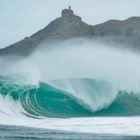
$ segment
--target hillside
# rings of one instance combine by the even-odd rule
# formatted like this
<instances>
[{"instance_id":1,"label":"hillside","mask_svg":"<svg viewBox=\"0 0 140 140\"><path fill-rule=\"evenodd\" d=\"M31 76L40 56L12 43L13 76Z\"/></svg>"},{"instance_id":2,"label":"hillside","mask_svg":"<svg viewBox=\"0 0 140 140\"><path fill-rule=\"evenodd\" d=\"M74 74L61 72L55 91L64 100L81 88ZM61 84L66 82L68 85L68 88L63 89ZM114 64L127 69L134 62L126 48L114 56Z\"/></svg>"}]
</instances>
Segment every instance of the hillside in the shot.
<instances>
[{"instance_id":1,"label":"hillside","mask_svg":"<svg viewBox=\"0 0 140 140\"><path fill-rule=\"evenodd\" d=\"M58 18L53 21L43 29L29 37L27 37L24 39L14 44L4 48L5 49L0 49L0 55L2 56L9 55L13 55L26 56L30 54L42 43L48 41L57 40L61 40L69 38L82 37L87 37L93 38L97 37L104 38L108 37L107 38L112 41L123 44L129 44L129 45L139 49L140 47L140 17L132 17L128 19L123 21L117 20L110 20L104 23L92 26L93 25L89 25L82 21L81 17L75 15L71 9L64 9L62 12L62 16Z\"/></svg>"}]
</instances>

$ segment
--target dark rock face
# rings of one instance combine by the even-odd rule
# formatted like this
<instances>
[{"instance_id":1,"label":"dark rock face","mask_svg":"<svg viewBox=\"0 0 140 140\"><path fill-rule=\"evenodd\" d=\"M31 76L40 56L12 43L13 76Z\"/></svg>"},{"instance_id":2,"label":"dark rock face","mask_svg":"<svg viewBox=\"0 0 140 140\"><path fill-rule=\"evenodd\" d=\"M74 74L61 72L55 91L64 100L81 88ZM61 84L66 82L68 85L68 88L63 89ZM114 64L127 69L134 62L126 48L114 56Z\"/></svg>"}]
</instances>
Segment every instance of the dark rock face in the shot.
<instances>
[{"instance_id":1,"label":"dark rock face","mask_svg":"<svg viewBox=\"0 0 140 140\"><path fill-rule=\"evenodd\" d=\"M68 11L64 11L66 10L62 11L62 17L58 18L53 21L46 27L38 32L34 34L30 37L24 39L18 42L3 49L0 49L0 55L18 55L23 56L28 55L35 50L38 45L43 42L48 40L55 39L64 39L74 37L78 37L87 36L89 33L89 28L88 24L84 23L79 16L75 15L72 12Z\"/></svg>"},{"instance_id":2,"label":"dark rock face","mask_svg":"<svg viewBox=\"0 0 140 140\"><path fill-rule=\"evenodd\" d=\"M82 21L80 17L74 14L74 12L70 9L64 9L62 12L62 17L58 18L53 21L46 27L38 32L34 34L30 37L24 39L18 42L3 49L0 49L0 56L11 55L27 56L28 55L34 51L42 42L48 41L53 39L54 40L64 39L78 37L91 37L89 38L101 37L99 38L107 37L114 41L114 42L123 43L127 43L136 47L136 48L140 48L140 17L132 17L124 21L114 20L110 20L102 24L97 25L93 26L89 25Z\"/></svg>"},{"instance_id":3,"label":"dark rock face","mask_svg":"<svg viewBox=\"0 0 140 140\"><path fill-rule=\"evenodd\" d=\"M73 10L71 10L71 6L69 9L66 9L62 10L62 17L66 17L74 14Z\"/></svg>"},{"instance_id":4,"label":"dark rock face","mask_svg":"<svg viewBox=\"0 0 140 140\"><path fill-rule=\"evenodd\" d=\"M91 27L91 32L93 33L90 33L94 36L104 37L109 36L116 42L125 43L131 45L133 45L133 47L140 48L140 17L132 17L128 19L123 21L117 20L110 20L102 24L96 25Z\"/></svg>"},{"instance_id":5,"label":"dark rock face","mask_svg":"<svg viewBox=\"0 0 140 140\"><path fill-rule=\"evenodd\" d=\"M35 38L39 40L42 40L52 38L61 38L76 37L76 36L78 37L83 36L87 34L88 34L89 27L86 23L82 22L80 17L74 15L70 15L68 16L63 16L60 18L58 18L50 23L47 27L35 34L31 36L31 38Z\"/></svg>"}]
</instances>

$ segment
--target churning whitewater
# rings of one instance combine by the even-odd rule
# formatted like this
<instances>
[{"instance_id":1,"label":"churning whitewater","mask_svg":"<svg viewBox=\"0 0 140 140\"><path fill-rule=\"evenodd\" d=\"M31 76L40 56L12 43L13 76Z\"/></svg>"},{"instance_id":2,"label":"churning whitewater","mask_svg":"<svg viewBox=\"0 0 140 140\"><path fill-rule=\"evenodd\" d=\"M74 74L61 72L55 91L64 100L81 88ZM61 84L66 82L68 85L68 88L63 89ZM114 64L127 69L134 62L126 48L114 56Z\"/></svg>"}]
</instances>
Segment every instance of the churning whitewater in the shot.
<instances>
[{"instance_id":1,"label":"churning whitewater","mask_svg":"<svg viewBox=\"0 0 140 140\"><path fill-rule=\"evenodd\" d=\"M33 55L25 59L18 60L10 60L7 58L0 58L0 65L1 66L0 73L0 124L13 125L22 125L34 127L42 127L54 129L89 132L91 131L101 133L101 132L108 133L119 133L123 132L122 129L119 129L119 125L114 126L114 131L106 130L105 127L110 128L110 124L116 123L120 124L125 117L136 116L139 121L140 109L140 59L139 54L133 53L125 50L113 49L112 44L108 45L94 41L83 39L79 39L75 40L69 40L62 43L55 43L50 45L47 50L42 47L42 51L37 50ZM84 124L81 120L92 120L99 121L93 124L93 129L89 124L89 129L84 130ZM109 115L112 120L100 128L98 123L102 120L106 120ZM129 126L129 122L127 122L122 126L126 127L124 134L130 133ZM65 122L66 126L62 126L60 122ZM140 134L136 131L130 131L134 134ZM67 124L67 120L71 122L71 125ZM135 117L132 117L131 124L135 118ZM77 121L81 121L81 124L77 123ZM8 65L4 65L5 61ZM46 121L47 125L43 125ZM41 45L45 47L45 44ZM77 127L81 125L83 127ZM114 118L119 116L119 118Z\"/></svg>"},{"instance_id":2,"label":"churning whitewater","mask_svg":"<svg viewBox=\"0 0 140 140\"><path fill-rule=\"evenodd\" d=\"M132 92L124 91L113 91L112 85L104 81L99 81L92 79L77 79L55 80L51 81L47 83L39 82L38 85L34 85L27 83L22 83L23 79L19 75L15 75L11 77L1 76L0 78L0 82L1 104L7 100L9 103L9 107L5 110L3 108L3 104L1 105L0 112L6 114L8 114L7 109L10 109L13 104L10 105L10 103L17 104L16 108L21 107L22 111L18 112L28 116L36 118L47 117L71 117L94 116L111 116L140 115L140 98L139 94L136 94Z\"/></svg>"}]
</instances>

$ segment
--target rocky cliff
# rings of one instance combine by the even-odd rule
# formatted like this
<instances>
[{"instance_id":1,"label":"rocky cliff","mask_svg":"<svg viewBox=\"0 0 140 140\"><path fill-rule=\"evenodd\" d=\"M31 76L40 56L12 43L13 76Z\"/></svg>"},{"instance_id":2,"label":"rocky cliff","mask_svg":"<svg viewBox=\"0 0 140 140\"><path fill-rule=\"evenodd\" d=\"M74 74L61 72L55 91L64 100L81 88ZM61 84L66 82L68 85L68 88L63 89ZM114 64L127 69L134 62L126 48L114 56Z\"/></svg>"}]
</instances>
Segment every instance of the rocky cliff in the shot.
<instances>
[{"instance_id":1,"label":"rocky cliff","mask_svg":"<svg viewBox=\"0 0 140 140\"><path fill-rule=\"evenodd\" d=\"M92 36L107 37L111 37L109 38L114 40L113 41L124 44L124 43L132 46L136 48L140 49L140 17L133 17L129 18L123 21L117 20L110 20L104 23L97 25L91 27Z\"/></svg>"},{"instance_id":2,"label":"rocky cliff","mask_svg":"<svg viewBox=\"0 0 140 140\"><path fill-rule=\"evenodd\" d=\"M30 37L26 37L26 38L18 42L3 49L0 49L0 55L2 56L9 55L13 55L26 56L33 52L40 44L46 41L57 40L61 40L69 38L80 37L88 37L93 38L98 37L102 38L106 37L109 39L119 43L129 43L127 44L134 46L132 47L140 48L140 17L132 17L124 21L114 20L110 20L104 23L95 26L89 25L82 21L81 17L78 16L72 13L68 10L64 10L66 11L62 11L62 16L58 18L53 21L43 29L38 32L34 34Z\"/></svg>"}]
</instances>

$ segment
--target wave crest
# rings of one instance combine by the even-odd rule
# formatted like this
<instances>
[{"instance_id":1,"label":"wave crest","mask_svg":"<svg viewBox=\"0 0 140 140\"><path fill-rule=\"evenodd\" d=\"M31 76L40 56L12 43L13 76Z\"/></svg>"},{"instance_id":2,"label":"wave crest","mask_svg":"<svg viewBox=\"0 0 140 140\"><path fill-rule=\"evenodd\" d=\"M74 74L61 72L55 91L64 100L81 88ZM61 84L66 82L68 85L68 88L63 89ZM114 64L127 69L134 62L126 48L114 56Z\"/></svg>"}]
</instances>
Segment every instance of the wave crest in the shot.
<instances>
[{"instance_id":1,"label":"wave crest","mask_svg":"<svg viewBox=\"0 0 140 140\"><path fill-rule=\"evenodd\" d=\"M94 79L74 79L54 80L47 83L40 82L39 85L32 85L28 83L21 84L17 84L15 79L10 77L0 77L0 84L1 102L5 102L9 99L9 104L8 108L11 109L10 105L11 106L15 106L20 107L19 112L23 114L27 115L31 117L41 117L45 116L50 117L66 117L89 116L109 116L132 115L140 115L140 98L139 94L136 94L132 92L130 93L126 91L119 91L115 90L111 84L107 82L103 81L98 81ZM4 112L7 113L7 109L2 109L2 105L0 108L0 113Z\"/></svg>"}]
</instances>

